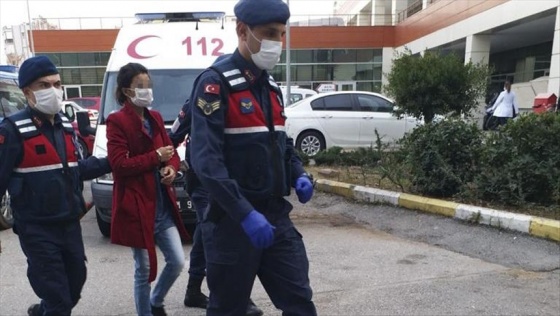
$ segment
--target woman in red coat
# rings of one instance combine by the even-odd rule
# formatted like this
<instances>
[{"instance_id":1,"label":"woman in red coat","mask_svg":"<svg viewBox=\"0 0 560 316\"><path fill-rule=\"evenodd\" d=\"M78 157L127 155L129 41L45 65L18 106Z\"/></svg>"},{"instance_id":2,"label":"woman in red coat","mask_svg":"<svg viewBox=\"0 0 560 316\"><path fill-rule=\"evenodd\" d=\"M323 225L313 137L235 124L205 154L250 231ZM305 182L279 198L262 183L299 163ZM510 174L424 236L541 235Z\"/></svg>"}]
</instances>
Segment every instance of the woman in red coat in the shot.
<instances>
[{"instance_id":1,"label":"woman in red coat","mask_svg":"<svg viewBox=\"0 0 560 316\"><path fill-rule=\"evenodd\" d=\"M116 97L123 108L107 117L108 158L113 168L114 181L111 232L111 241L116 244L131 247L135 263L134 288L136 308L138 315L164 315L163 302L168 291L180 274L185 262L181 239L189 237L183 225L175 200L172 182L179 167L179 159L166 132L162 118L158 112L147 109L153 101L150 77L146 68L138 63L129 63L121 68L118 74ZM156 243L164 255L166 264L153 290L150 283L155 280L157 269L155 247Z\"/></svg>"}]
</instances>

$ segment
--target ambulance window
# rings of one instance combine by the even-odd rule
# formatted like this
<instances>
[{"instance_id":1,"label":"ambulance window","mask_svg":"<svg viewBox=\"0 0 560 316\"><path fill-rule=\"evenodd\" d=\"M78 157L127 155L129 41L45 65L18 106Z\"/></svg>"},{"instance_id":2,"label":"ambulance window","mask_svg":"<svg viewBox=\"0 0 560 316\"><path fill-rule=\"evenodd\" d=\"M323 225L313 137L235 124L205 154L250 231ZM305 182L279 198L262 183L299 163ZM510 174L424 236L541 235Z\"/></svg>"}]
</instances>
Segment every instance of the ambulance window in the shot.
<instances>
[{"instance_id":1,"label":"ambulance window","mask_svg":"<svg viewBox=\"0 0 560 316\"><path fill-rule=\"evenodd\" d=\"M25 107L25 97L21 91L15 83L12 84L5 81L0 81L0 117L6 117L17 112Z\"/></svg>"}]
</instances>

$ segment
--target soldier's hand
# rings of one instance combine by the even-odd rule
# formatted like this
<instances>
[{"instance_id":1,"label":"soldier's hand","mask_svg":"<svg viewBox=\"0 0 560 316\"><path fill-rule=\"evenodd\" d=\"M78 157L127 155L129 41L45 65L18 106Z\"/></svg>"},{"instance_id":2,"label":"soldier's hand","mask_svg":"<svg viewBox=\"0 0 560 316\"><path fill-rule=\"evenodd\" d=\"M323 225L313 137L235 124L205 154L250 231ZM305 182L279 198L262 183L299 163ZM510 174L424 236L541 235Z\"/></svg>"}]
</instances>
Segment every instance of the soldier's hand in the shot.
<instances>
[{"instance_id":1,"label":"soldier's hand","mask_svg":"<svg viewBox=\"0 0 560 316\"><path fill-rule=\"evenodd\" d=\"M174 149L173 146L164 146L166 147L161 147L156 150L159 154L160 160L162 162L166 162L170 160L174 153Z\"/></svg>"}]
</instances>

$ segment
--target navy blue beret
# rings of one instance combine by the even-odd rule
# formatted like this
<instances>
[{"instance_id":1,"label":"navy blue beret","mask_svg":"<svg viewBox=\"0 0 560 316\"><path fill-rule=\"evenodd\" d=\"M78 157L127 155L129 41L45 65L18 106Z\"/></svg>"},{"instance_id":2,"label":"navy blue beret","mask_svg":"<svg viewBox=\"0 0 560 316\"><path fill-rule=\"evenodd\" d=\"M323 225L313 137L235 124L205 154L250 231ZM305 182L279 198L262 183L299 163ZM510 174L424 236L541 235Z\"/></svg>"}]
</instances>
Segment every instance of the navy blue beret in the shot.
<instances>
[{"instance_id":1,"label":"navy blue beret","mask_svg":"<svg viewBox=\"0 0 560 316\"><path fill-rule=\"evenodd\" d=\"M234 6L234 12L238 20L239 20L251 26L262 25L272 23L279 23L286 24L290 16L289 6L281 0L241 0Z\"/></svg>"},{"instance_id":2,"label":"navy blue beret","mask_svg":"<svg viewBox=\"0 0 560 316\"><path fill-rule=\"evenodd\" d=\"M24 62L20 68L18 77L19 87L22 88L29 86L29 85L39 78L59 73L55 65L45 56L35 56L37 57L32 57L24 61Z\"/></svg>"}]
</instances>

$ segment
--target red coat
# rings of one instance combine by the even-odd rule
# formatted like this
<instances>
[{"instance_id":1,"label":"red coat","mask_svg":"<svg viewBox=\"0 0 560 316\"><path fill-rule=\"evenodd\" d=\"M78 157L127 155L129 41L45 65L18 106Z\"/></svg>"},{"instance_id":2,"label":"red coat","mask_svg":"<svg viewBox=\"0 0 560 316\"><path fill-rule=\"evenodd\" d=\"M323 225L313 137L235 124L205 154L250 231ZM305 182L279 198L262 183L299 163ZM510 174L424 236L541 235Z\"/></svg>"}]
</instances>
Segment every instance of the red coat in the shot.
<instances>
[{"instance_id":1,"label":"red coat","mask_svg":"<svg viewBox=\"0 0 560 316\"><path fill-rule=\"evenodd\" d=\"M158 111L145 110L144 117L149 119L152 128L153 138L151 138L145 129L140 118L130 104L126 103L121 110L109 115L107 119L108 158L112 167L114 181L112 206L111 239L112 243L137 248L144 248L148 250L150 266L149 282L154 281L157 271L154 234L156 203L156 190L154 170L165 165L170 165L178 172L180 160L176 150L171 160L164 164L160 164L156 150L162 146L173 145L167 134L161 115ZM168 195L173 203L173 217L180 234L185 241L191 239L183 225L180 214L175 202L176 198L173 186L166 186Z\"/></svg>"}]
</instances>

